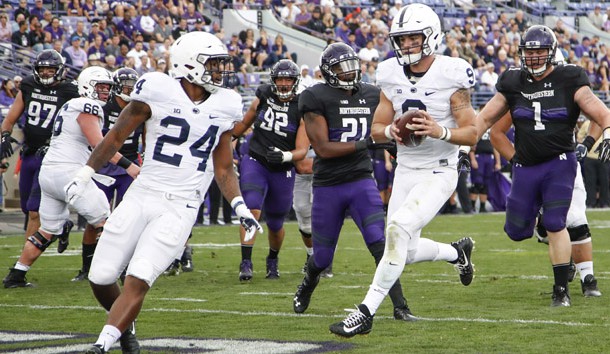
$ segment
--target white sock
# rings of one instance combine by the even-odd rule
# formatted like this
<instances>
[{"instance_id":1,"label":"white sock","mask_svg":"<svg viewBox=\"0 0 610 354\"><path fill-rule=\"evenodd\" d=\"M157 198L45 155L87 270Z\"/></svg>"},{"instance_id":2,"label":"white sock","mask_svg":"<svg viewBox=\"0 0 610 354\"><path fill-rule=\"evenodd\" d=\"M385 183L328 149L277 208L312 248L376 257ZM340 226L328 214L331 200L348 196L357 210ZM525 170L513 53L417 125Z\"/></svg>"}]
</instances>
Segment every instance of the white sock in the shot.
<instances>
[{"instance_id":1,"label":"white sock","mask_svg":"<svg viewBox=\"0 0 610 354\"><path fill-rule=\"evenodd\" d=\"M369 309L371 315L374 315L388 293L389 289L384 289L376 285L371 284L368 291L366 296L362 303Z\"/></svg>"},{"instance_id":2,"label":"white sock","mask_svg":"<svg viewBox=\"0 0 610 354\"><path fill-rule=\"evenodd\" d=\"M429 261L436 261L443 260L449 262L455 261L458 257L457 251L454 247L449 244L441 243L425 238L420 238L416 253L412 262L408 264Z\"/></svg>"},{"instance_id":3,"label":"white sock","mask_svg":"<svg viewBox=\"0 0 610 354\"><path fill-rule=\"evenodd\" d=\"M590 274L593 275L593 262L591 261L587 261L585 262L577 263L576 266L577 271L579 272L581 281L584 281L585 277Z\"/></svg>"},{"instance_id":4,"label":"white sock","mask_svg":"<svg viewBox=\"0 0 610 354\"><path fill-rule=\"evenodd\" d=\"M14 267L14 269L24 271L28 272L27 271L32 267L27 265L17 262Z\"/></svg>"},{"instance_id":5,"label":"white sock","mask_svg":"<svg viewBox=\"0 0 610 354\"><path fill-rule=\"evenodd\" d=\"M122 334L119 329L113 326L109 325L105 325L102 330L95 344L99 344L103 347L104 351L108 351L113 344L120 338Z\"/></svg>"},{"instance_id":6,"label":"white sock","mask_svg":"<svg viewBox=\"0 0 610 354\"><path fill-rule=\"evenodd\" d=\"M307 255L312 256L314 251L313 248L314 247L306 247L306 249Z\"/></svg>"}]
</instances>

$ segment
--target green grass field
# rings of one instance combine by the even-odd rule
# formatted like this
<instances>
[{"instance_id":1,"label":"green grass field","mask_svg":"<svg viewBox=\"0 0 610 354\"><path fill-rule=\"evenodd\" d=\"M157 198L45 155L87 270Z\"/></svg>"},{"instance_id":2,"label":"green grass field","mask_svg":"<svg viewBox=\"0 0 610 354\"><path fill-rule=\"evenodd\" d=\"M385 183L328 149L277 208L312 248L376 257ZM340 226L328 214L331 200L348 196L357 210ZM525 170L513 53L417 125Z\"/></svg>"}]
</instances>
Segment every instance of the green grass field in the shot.
<instances>
[{"instance_id":1,"label":"green grass field","mask_svg":"<svg viewBox=\"0 0 610 354\"><path fill-rule=\"evenodd\" d=\"M595 270L603 296L599 298L583 298L578 278L571 284L572 308L550 308L550 294L553 282L546 246L532 239L519 243L509 240L502 230L504 214L438 216L424 231L422 236L448 243L465 235L471 236L477 241L472 260L476 267L476 277L469 287L462 286L454 268L445 262L425 263L408 266L401 279L410 307L421 320L409 323L393 320L391 304L388 298L377 313L372 334L347 340L330 335L327 326L345 317L345 308L352 308L362 300L373 277L374 263L353 223L348 220L343 230L334 263L334 278L322 279L305 314L297 315L292 312L292 297L302 278L300 271L305 259L305 254L295 222L286 224L286 239L280 255L281 280L265 280L266 238L260 236L253 255L255 277L249 284L240 284L237 277L240 255L237 226L197 227L193 238L195 271L174 277L161 277L149 293L138 321L138 336L143 346L143 353L193 353L216 350L223 353L343 352L362 353L608 353L610 349L606 335L610 329L610 258L610 211L595 211L588 214L594 241ZM0 352L31 353L56 353L79 352L95 340L105 321L105 313L97 304L87 283L70 283L80 265L80 233L72 236L70 249L62 255L57 255L54 244L28 273L28 280L36 284L35 288L0 290ZM0 265L4 270L15 262L24 239L20 236L0 236Z\"/></svg>"}]
</instances>

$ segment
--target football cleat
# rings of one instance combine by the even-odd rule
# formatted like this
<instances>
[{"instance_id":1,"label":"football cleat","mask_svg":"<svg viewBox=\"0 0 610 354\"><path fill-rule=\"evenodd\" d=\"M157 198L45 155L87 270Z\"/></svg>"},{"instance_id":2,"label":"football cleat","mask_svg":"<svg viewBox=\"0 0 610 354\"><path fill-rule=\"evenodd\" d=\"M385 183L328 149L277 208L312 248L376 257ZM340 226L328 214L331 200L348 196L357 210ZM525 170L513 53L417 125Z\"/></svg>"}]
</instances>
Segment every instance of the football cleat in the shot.
<instances>
[{"instance_id":1,"label":"football cleat","mask_svg":"<svg viewBox=\"0 0 610 354\"><path fill-rule=\"evenodd\" d=\"M14 268L9 268L9 274L4 278L2 282L3 282L4 288L11 289L9 288L30 287L35 287L32 283L27 282L27 280L25 276L27 272L26 271L18 270Z\"/></svg>"},{"instance_id":2,"label":"football cleat","mask_svg":"<svg viewBox=\"0 0 610 354\"><path fill-rule=\"evenodd\" d=\"M131 322L133 323L123 333L119 339L120 344L123 354L140 354L140 346L135 335L135 322Z\"/></svg>"},{"instance_id":3,"label":"football cleat","mask_svg":"<svg viewBox=\"0 0 610 354\"><path fill-rule=\"evenodd\" d=\"M301 270L302 275L303 274L307 274L308 264L309 258L311 257L308 253L307 255L306 262L304 264Z\"/></svg>"},{"instance_id":4,"label":"football cleat","mask_svg":"<svg viewBox=\"0 0 610 354\"><path fill-rule=\"evenodd\" d=\"M180 262L182 271L185 272L191 272L195 269L194 268L192 260L192 255L193 251L191 246L186 246L181 258Z\"/></svg>"},{"instance_id":5,"label":"football cleat","mask_svg":"<svg viewBox=\"0 0 610 354\"><path fill-rule=\"evenodd\" d=\"M69 237L71 229L74 227L74 223L70 220L68 220L64 223L63 227L62 232L58 237L58 244L57 251L58 253L62 253L68 248L69 242Z\"/></svg>"},{"instance_id":6,"label":"football cleat","mask_svg":"<svg viewBox=\"0 0 610 354\"><path fill-rule=\"evenodd\" d=\"M253 275L253 266L252 261L248 259L243 259L240 264L239 281L242 282L249 281L252 279Z\"/></svg>"},{"instance_id":7,"label":"football cleat","mask_svg":"<svg viewBox=\"0 0 610 354\"><path fill-rule=\"evenodd\" d=\"M568 281L571 282L574 280L576 273L576 266L572 258L571 257L570 261L568 273Z\"/></svg>"},{"instance_id":8,"label":"football cleat","mask_svg":"<svg viewBox=\"0 0 610 354\"><path fill-rule=\"evenodd\" d=\"M180 274L180 260L177 259L173 261L163 274L167 276L176 276Z\"/></svg>"},{"instance_id":9,"label":"football cleat","mask_svg":"<svg viewBox=\"0 0 610 354\"><path fill-rule=\"evenodd\" d=\"M458 254L458 258L455 264L455 268L458 270L461 282L464 286L468 286L472 281L474 277L474 265L471 261L471 254L474 247L474 241L469 237L465 237L455 242L452 242L451 245L457 250Z\"/></svg>"},{"instance_id":10,"label":"football cleat","mask_svg":"<svg viewBox=\"0 0 610 354\"><path fill-rule=\"evenodd\" d=\"M599 289L597 285L597 281L593 274L590 274L585 277L584 281L581 281L581 286L583 294L586 297L600 297L602 294Z\"/></svg>"},{"instance_id":11,"label":"football cleat","mask_svg":"<svg viewBox=\"0 0 610 354\"><path fill-rule=\"evenodd\" d=\"M96 344L87 349L84 353L85 354L102 354L107 353L103 348L101 345Z\"/></svg>"},{"instance_id":12,"label":"football cleat","mask_svg":"<svg viewBox=\"0 0 610 354\"><path fill-rule=\"evenodd\" d=\"M295 313L301 313L305 312L309 305L311 298L313 292L318 284L320 279L320 275L317 276L312 280L308 274L306 274L302 282L298 287L297 291L293 299L293 309Z\"/></svg>"},{"instance_id":13,"label":"football cleat","mask_svg":"<svg viewBox=\"0 0 610 354\"><path fill-rule=\"evenodd\" d=\"M330 325L329 330L336 335L347 338L350 338L358 334L363 335L370 333L372 329L373 320L373 316L367 316L357 308L357 309L349 314L343 321Z\"/></svg>"},{"instance_id":14,"label":"football cleat","mask_svg":"<svg viewBox=\"0 0 610 354\"><path fill-rule=\"evenodd\" d=\"M77 282L81 281L88 280L88 272L82 271L84 270L79 270L77 275L73 278L70 280L73 282Z\"/></svg>"},{"instance_id":15,"label":"football cleat","mask_svg":"<svg viewBox=\"0 0 610 354\"><path fill-rule=\"evenodd\" d=\"M568 289L562 286L555 285L553 286L552 301L551 306L554 307L567 307L571 306L571 300L569 294Z\"/></svg>"},{"instance_id":16,"label":"football cleat","mask_svg":"<svg viewBox=\"0 0 610 354\"><path fill-rule=\"evenodd\" d=\"M269 279L279 279L280 277L279 271L278 268L278 260L277 258L273 259L271 259L267 257L266 261L267 273L266 278Z\"/></svg>"},{"instance_id":17,"label":"football cleat","mask_svg":"<svg viewBox=\"0 0 610 354\"><path fill-rule=\"evenodd\" d=\"M399 320L411 322L416 321L419 319L417 317L413 315L411 311L407 305L402 306L404 307L395 307L394 310L394 319Z\"/></svg>"}]
</instances>

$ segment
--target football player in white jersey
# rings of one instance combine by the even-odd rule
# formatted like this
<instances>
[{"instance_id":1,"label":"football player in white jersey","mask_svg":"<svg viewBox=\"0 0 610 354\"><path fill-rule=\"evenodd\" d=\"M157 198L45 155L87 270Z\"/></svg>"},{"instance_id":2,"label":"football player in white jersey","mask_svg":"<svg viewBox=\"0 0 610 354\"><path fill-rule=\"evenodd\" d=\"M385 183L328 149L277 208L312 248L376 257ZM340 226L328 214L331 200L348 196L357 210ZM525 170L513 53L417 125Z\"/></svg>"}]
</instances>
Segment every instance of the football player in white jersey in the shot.
<instances>
[{"instance_id":1,"label":"football player in white jersey","mask_svg":"<svg viewBox=\"0 0 610 354\"><path fill-rule=\"evenodd\" d=\"M54 120L50 146L43 160L39 178L41 189L41 202L39 210L41 225L37 232L28 237L18 261L5 279L5 286L19 279L25 280L25 275L35 261L62 232L63 227L70 214L68 207L68 203L92 225L97 228L101 228L110 213L108 204L102 191L95 186L84 191L79 198L66 199L63 188L86 162L91 153L90 147L95 147L102 139L101 129L103 118L102 106L106 103L113 83L112 76L106 69L99 67L89 67L81 72L78 79L78 89L81 97L71 99L62 106ZM124 165L129 174L136 177L140 168L128 161L130 165ZM118 165L124 161L122 155L117 153L109 160ZM32 286L27 281L25 286Z\"/></svg>"},{"instance_id":2,"label":"football player in white jersey","mask_svg":"<svg viewBox=\"0 0 610 354\"><path fill-rule=\"evenodd\" d=\"M242 116L242 99L235 91L221 87L227 74L226 65L230 58L224 45L216 36L202 32L192 32L180 37L170 48L170 76L158 72L143 74L135 85L130 102L122 111L116 123L92 153L85 167L81 169L66 190L67 195L80 195L91 183L91 177L118 149L131 132L141 124L145 124L147 149L141 173L128 189L121 204L114 210L106 223L92 262L88 280L99 303L109 312L108 318L94 346L88 348L87 353L105 353L128 329L139 313L146 294L157 278L182 251L211 180L215 178L224 196L228 199L247 232L246 237L250 239L257 230L262 233L262 229L243 201L233 166L231 142L231 128ZM128 266L122 293L116 281L125 266Z\"/></svg>"},{"instance_id":3,"label":"football player in white jersey","mask_svg":"<svg viewBox=\"0 0 610 354\"><path fill-rule=\"evenodd\" d=\"M373 316L394 283L400 276L406 264L424 261L446 261L456 265L463 285L469 285L473 278L474 269L470 258L473 247L473 239L466 237L450 244L439 243L429 239L420 238L422 228L431 221L456 188L458 177L458 145L476 145L476 132L474 124L475 112L471 105L469 89L475 85L474 70L465 60L434 54L442 40L440 19L432 9L422 4L412 4L403 7L394 19L389 36L396 56L378 64L377 83L382 89L380 102L375 112L371 133L374 140L379 143L394 139L398 142L397 167L388 208L385 251L369 290L362 304L344 320L329 326L332 333L345 337L369 333L372 329ZM416 118L414 129L419 130L416 134L428 136L420 146L406 147L397 135L395 120L405 112L414 109L419 110L425 118Z\"/></svg>"}]
</instances>

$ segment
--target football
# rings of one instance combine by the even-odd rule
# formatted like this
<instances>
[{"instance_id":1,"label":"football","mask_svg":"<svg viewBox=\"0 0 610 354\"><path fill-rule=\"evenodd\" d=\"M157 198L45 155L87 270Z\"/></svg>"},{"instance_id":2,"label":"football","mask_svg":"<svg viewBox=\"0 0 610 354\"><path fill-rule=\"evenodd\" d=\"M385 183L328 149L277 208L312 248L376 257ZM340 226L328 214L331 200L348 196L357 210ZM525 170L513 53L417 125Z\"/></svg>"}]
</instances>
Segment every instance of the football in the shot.
<instances>
[{"instance_id":1,"label":"football","mask_svg":"<svg viewBox=\"0 0 610 354\"><path fill-rule=\"evenodd\" d=\"M413 147L418 146L422 143L425 138L425 135L415 135L412 128L413 118L423 118L423 115L417 110L408 110L396 119L396 125L399 130L397 134L401 138L404 145L408 147Z\"/></svg>"}]
</instances>

